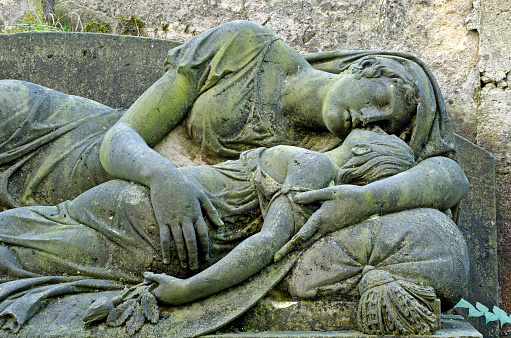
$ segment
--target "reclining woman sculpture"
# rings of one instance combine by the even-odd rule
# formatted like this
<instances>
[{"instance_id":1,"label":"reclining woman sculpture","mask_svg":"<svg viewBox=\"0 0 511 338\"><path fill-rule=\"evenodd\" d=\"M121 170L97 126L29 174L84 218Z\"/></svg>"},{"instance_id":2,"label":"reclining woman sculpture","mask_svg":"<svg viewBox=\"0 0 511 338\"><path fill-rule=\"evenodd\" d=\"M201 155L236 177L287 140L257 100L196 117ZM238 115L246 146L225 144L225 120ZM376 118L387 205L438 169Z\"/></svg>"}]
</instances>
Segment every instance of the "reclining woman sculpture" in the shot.
<instances>
[{"instance_id":1,"label":"reclining woman sculpture","mask_svg":"<svg viewBox=\"0 0 511 338\"><path fill-rule=\"evenodd\" d=\"M222 226L217 208L199 186L180 172L172 162L151 149L166 137L175 150L170 156L178 165L180 157L199 163L235 159L244 151L262 146L291 145L324 152L339 145L352 129L378 127L386 133L399 136L411 147L418 165L404 173L363 187L341 185L295 195L294 201L303 205L325 201L277 255L277 259L309 240L359 222L371 215L393 213L416 208L427 207L444 211L456 205L467 190L466 180L457 162L457 150L441 94L431 73L421 61L406 54L391 52L326 52L307 56L307 61L264 27L249 22L232 22L198 35L188 42L170 51L165 63L166 73L125 112L112 109L86 99L69 96L34 85L15 81L0 81L0 160L1 176L0 203L7 208L29 205L53 205L75 197L87 190L114 177L142 184L150 189L150 201L159 229L160 246L164 264L171 262L171 235L183 270L194 270L206 264L210 244L207 222ZM465 279L461 271L457 290L452 290L447 307L459 296ZM110 276L134 281L129 276Z\"/></svg>"}]
</instances>

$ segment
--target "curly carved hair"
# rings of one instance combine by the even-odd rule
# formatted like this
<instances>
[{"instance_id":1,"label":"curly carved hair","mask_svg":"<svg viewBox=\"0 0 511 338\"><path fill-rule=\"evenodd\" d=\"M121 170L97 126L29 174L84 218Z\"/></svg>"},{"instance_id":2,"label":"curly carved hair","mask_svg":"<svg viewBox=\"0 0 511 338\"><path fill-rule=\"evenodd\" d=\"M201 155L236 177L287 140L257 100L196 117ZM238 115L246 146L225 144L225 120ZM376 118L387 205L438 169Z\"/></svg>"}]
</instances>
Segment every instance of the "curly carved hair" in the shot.
<instances>
[{"instance_id":1,"label":"curly carved hair","mask_svg":"<svg viewBox=\"0 0 511 338\"><path fill-rule=\"evenodd\" d=\"M345 72L367 78L374 78L385 77L391 79L404 97L407 105L410 108L414 108L418 105L419 98L418 94L419 90L413 80L407 76L407 72L401 72L384 64L383 59L373 56L367 56L358 60L351 65Z\"/></svg>"}]
</instances>

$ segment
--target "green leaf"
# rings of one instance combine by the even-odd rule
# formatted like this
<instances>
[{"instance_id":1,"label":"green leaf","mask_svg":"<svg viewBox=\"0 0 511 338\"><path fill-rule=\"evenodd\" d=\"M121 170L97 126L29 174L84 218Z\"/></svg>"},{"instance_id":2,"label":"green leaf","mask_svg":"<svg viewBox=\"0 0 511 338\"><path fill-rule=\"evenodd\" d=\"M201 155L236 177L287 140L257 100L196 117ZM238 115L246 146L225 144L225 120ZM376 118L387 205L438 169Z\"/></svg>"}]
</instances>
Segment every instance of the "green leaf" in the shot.
<instances>
[{"instance_id":1,"label":"green leaf","mask_svg":"<svg viewBox=\"0 0 511 338\"><path fill-rule=\"evenodd\" d=\"M501 329L503 325L507 323L511 323L511 318L508 317L507 319L503 320L500 321L501 327Z\"/></svg>"},{"instance_id":2,"label":"green leaf","mask_svg":"<svg viewBox=\"0 0 511 338\"><path fill-rule=\"evenodd\" d=\"M470 303L467 301L463 299L462 299L453 307L458 308L464 308L476 310L474 306Z\"/></svg>"},{"instance_id":3,"label":"green leaf","mask_svg":"<svg viewBox=\"0 0 511 338\"><path fill-rule=\"evenodd\" d=\"M486 323L490 322L491 321L496 321L500 318L497 315L491 312L486 312L485 315L486 319Z\"/></svg>"},{"instance_id":4,"label":"green leaf","mask_svg":"<svg viewBox=\"0 0 511 338\"><path fill-rule=\"evenodd\" d=\"M496 306L493 307L493 312L500 317L503 316L507 317L507 316L506 312Z\"/></svg>"},{"instance_id":5,"label":"green leaf","mask_svg":"<svg viewBox=\"0 0 511 338\"><path fill-rule=\"evenodd\" d=\"M493 312L497 315L499 320L501 324L502 327L503 323L507 322L511 319L510 318L506 313L506 312L496 306L493 307Z\"/></svg>"},{"instance_id":6,"label":"green leaf","mask_svg":"<svg viewBox=\"0 0 511 338\"><path fill-rule=\"evenodd\" d=\"M479 311L475 309L469 309L469 313L468 317L479 317L484 315L484 313Z\"/></svg>"},{"instance_id":7,"label":"green leaf","mask_svg":"<svg viewBox=\"0 0 511 338\"><path fill-rule=\"evenodd\" d=\"M480 311L484 313L489 312L489 309L485 306L482 304L478 302L476 302L476 308Z\"/></svg>"}]
</instances>

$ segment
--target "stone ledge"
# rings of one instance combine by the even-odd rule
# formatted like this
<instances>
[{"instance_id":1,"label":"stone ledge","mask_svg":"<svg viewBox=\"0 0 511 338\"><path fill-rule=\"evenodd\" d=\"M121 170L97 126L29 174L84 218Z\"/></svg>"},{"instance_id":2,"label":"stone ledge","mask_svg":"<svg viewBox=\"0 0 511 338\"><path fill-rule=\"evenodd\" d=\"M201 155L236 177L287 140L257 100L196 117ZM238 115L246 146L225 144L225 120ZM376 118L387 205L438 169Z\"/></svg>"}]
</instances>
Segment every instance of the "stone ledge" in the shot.
<instances>
[{"instance_id":1,"label":"stone ledge","mask_svg":"<svg viewBox=\"0 0 511 338\"><path fill-rule=\"evenodd\" d=\"M219 331L222 332L257 331L339 331L358 331L357 318L358 301L330 301L326 300L312 301L276 301L269 298L260 301L253 307L240 317ZM438 327L443 327L440 318L441 314L440 309L440 302L438 299L431 304L438 319Z\"/></svg>"},{"instance_id":2,"label":"stone ledge","mask_svg":"<svg viewBox=\"0 0 511 338\"><path fill-rule=\"evenodd\" d=\"M209 338L269 338L288 337L311 338L340 337L363 338L367 338L371 337L375 338L396 337L392 335L368 335L353 331L265 331L263 332L251 332L229 333L203 336ZM412 337L433 338L437 337L450 338L482 338L483 336L478 332L466 321L461 316L455 315L442 315L441 320L442 330L440 330L431 335L411 336L398 336L401 337Z\"/></svg>"}]
</instances>

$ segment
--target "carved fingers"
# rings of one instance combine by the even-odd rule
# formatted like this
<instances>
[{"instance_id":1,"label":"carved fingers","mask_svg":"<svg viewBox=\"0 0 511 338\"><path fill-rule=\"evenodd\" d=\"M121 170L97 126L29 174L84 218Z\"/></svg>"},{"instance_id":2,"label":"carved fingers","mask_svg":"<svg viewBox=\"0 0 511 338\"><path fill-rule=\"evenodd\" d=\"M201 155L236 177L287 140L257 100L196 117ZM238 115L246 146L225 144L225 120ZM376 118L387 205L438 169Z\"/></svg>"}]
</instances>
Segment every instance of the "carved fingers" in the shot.
<instances>
[{"instance_id":1,"label":"carved fingers","mask_svg":"<svg viewBox=\"0 0 511 338\"><path fill-rule=\"evenodd\" d=\"M205 222L202 217L197 218L194 223L190 217L184 216L179 222L174 222L169 226L166 225L160 226L160 241L162 250L163 262L168 265L170 261L171 242L173 239L178 258L183 269L188 267L192 270L197 270L199 262L199 249L205 261L209 260L210 243L208 230Z\"/></svg>"},{"instance_id":2,"label":"carved fingers","mask_svg":"<svg viewBox=\"0 0 511 338\"><path fill-rule=\"evenodd\" d=\"M163 262L168 265L171 260L171 244L173 239L175 248L180 264L184 268L188 267L192 270L197 270L199 266L199 252L206 262L209 258L210 245L208 228L205 221L204 216L208 217L212 224L219 226L223 225L218 213L204 192L192 182L184 179L178 183L170 182L163 182L166 187L158 185L151 189L153 207L160 230L160 240Z\"/></svg>"},{"instance_id":3,"label":"carved fingers","mask_svg":"<svg viewBox=\"0 0 511 338\"><path fill-rule=\"evenodd\" d=\"M219 215L216 209L211 202L207 196L202 192L199 196L199 201L201 205L201 206L205 212L207 217L211 222L213 224L217 226L223 226L224 224Z\"/></svg>"},{"instance_id":4,"label":"carved fingers","mask_svg":"<svg viewBox=\"0 0 511 338\"><path fill-rule=\"evenodd\" d=\"M299 204L311 204L339 198L338 197L338 186L333 186L335 187L330 187L322 189L304 192L296 194L293 198L293 201Z\"/></svg>"},{"instance_id":5,"label":"carved fingers","mask_svg":"<svg viewBox=\"0 0 511 338\"><path fill-rule=\"evenodd\" d=\"M169 227L167 225L159 226L160 230L160 243L162 251L162 257L163 261L166 265L170 263L170 253L171 247L170 249L171 241L171 235Z\"/></svg>"}]
</instances>

